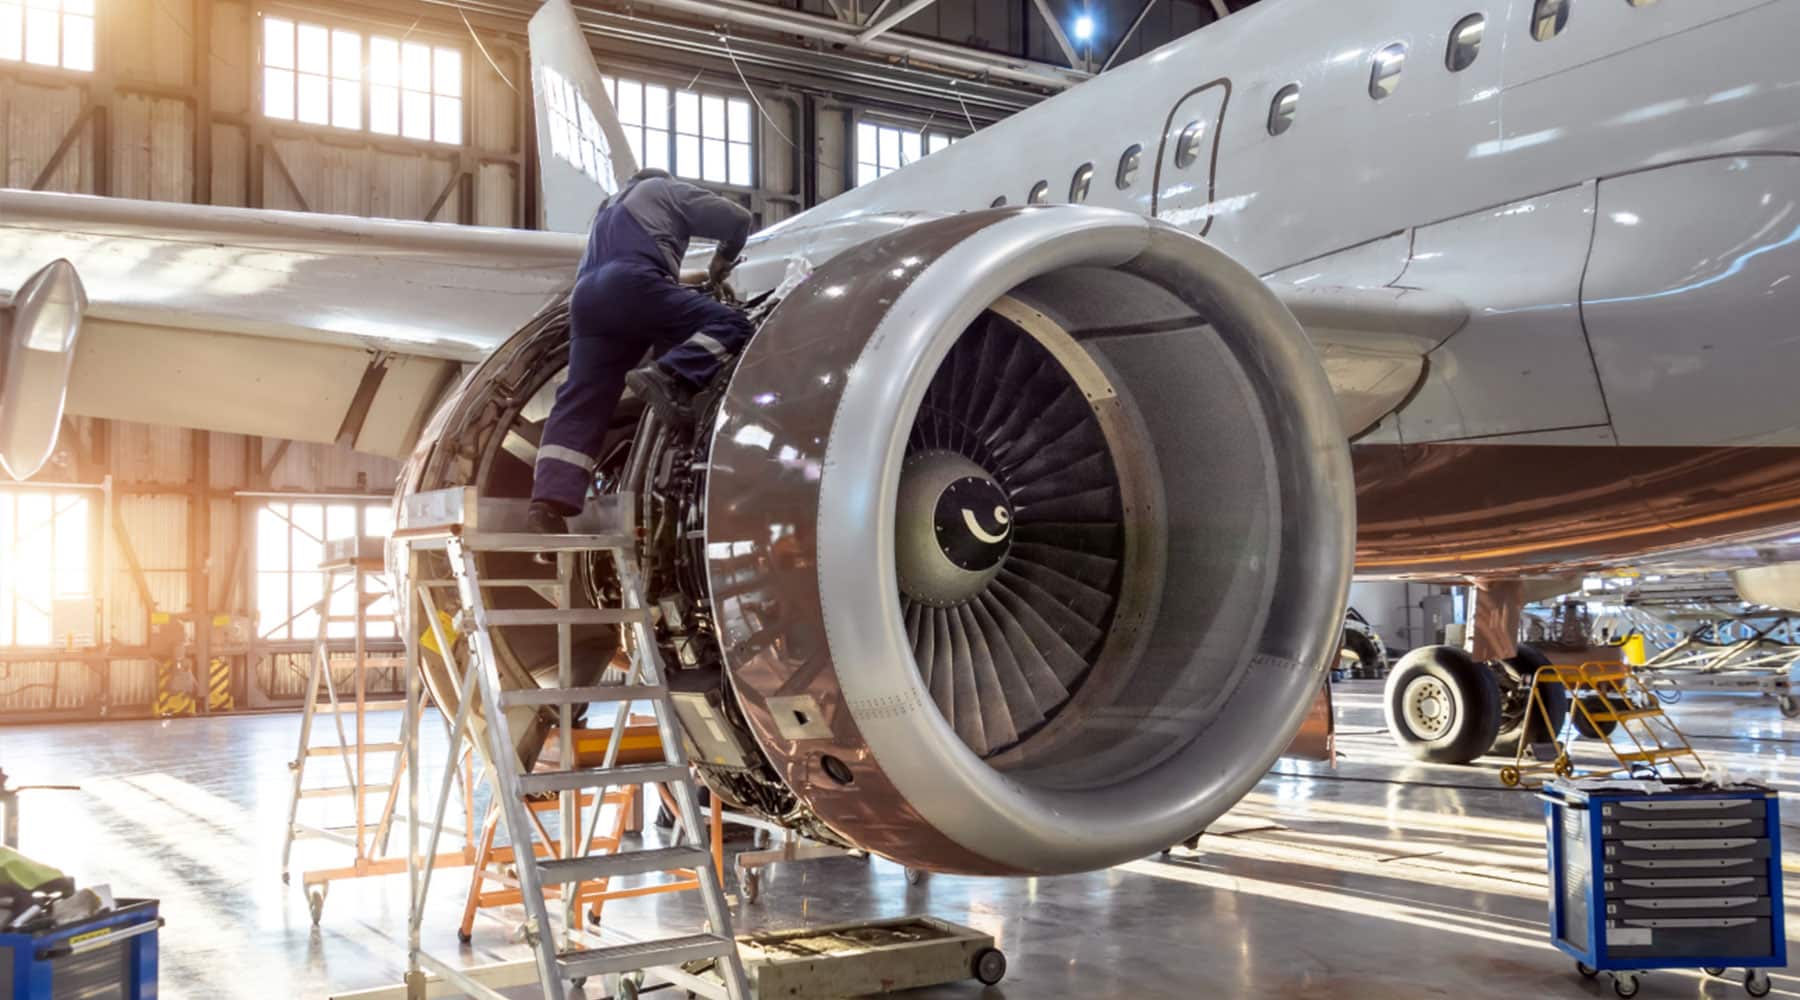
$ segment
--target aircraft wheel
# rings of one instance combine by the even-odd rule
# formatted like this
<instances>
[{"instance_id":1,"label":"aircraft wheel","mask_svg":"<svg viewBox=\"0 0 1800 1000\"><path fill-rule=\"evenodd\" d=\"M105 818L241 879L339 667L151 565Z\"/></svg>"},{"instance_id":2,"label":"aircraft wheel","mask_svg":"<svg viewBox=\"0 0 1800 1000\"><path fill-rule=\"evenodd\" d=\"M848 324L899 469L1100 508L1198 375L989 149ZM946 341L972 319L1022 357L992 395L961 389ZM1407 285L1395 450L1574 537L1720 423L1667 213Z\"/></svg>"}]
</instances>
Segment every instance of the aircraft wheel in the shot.
<instances>
[{"instance_id":1,"label":"aircraft wheel","mask_svg":"<svg viewBox=\"0 0 1800 1000\"><path fill-rule=\"evenodd\" d=\"M1501 698L1495 677L1487 666L1475 663L1464 651L1448 646L1430 646L1414 650L1401 659L1387 678L1384 706L1388 728L1402 748L1421 760L1437 763L1466 764L1478 758L1492 746L1500 728Z\"/></svg>"}]
</instances>

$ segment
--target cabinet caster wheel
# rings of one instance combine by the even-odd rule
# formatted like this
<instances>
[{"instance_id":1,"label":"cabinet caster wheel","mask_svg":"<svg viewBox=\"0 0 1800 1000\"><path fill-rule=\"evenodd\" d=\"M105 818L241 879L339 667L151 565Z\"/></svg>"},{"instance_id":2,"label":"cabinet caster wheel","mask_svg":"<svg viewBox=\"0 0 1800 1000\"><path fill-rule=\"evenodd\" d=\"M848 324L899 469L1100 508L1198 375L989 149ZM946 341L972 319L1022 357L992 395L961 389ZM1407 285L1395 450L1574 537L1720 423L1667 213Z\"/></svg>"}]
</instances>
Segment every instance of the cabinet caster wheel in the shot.
<instances>
[{"instance_id":1,"label":"cabinet caster wheel","mask_svg":"<svg viewBox=\"0 0 1800 1000\"><path fill-rule=\"evenodd\" d=\"M320 888L309 890L307 896L312 926L317 927L320 923L327 890L322 886Z\"/></svg>"},{"instance_id":2,"label":"cabinet caster wheel","mask_svg":"<svg viewBox=\"0 0 1800 1000\"><path fill-rule=\"evenodd\" d=\"M464 945L472 943L472 933L458 928L457 935L458 940Z\"/></svg>"},{"instance_id":3,"label":"cabinet caster wheel","mask_svg":"<svg viewBox=\"0 0 1800 1000\"><path fill-rule=\"evenodd\" d=\"M1620 998L1628 998L1633 997L1639 992L1639 983L1635 975L1620 975L1615 977L1613 984L1614 991Z\"/></svg>"},{"instance_id":4,"label":"cabinet caster wheel","mask_svg":"<svg viewBox=\"0 0 1800 1000\"><path fill-rule=\"evenodd\" d=\"M1791 695L1782 695L1777 698L1777 703L1779 710L1784 717L1789 718L1800 717L1800 700Z\"/></svg>"},{"instance_id":5,"label":"cabinet caster wheel","mask_svg":"<svg viewBox=\"0 0 1800 1000\"><path fill-rule=\"evenodd\" d=\"M1003 953L997 949L985 948L975 955L972 964L972 976L985 985L991 986L999 983L1004 977L1007 970L1007 962Z\"/></svg>"},{"instance_id":6,"label":"cabinet caster wheel","mask_svg":"<svg viewBox=\"0 0 1800 1000\"><path fill-rule=\"evenodd\" d=\"M1748 970L1745 975L1744 986L1746 993L1753 997L1765 997L1771 992L1772 984L1768 975L1761 970Z\"/></svg>"},{"instance_id":7,"label":"cabinet caster wheel","mask_svg":"<svg viewBox=\"0 0 1800 1000\"><path fill-rule=\"evenodd\" d=\"M1702 971L1708 976L1715 977L1723 977L1727 971L1726 967L1719 967L1709 966L1707 967L1702 967Z\"/></svg>"},{"instance_id":8,"label":"cabinet caster wheel","mask_svg":"<svg viewBox=\"0 0 1800 1000\"><path fill-rule=\"evenodd\" d=\"M1578 961L1576 967L1579 974L1586 978L1593 979L1599 974L1596 969Z\"/></svg>"},{"instance_id":9,"label":"cabinet caster wheel","mask_svg":"<svg viewBox=\"0 0 1800 1000\"><path fill-rule=\"evenodd\" d=\"M926 873L921 869L909 867L905 869L905 879L908 884L916 886L920 884L924 881Z\"/></svg>"},{"instance_id":10,"label":"cabinet caster wheel","mask_svg":"<svg viewBox=\"0 0 1800 1000\"><path fill-rule=\"evenodd\" d=\"M1501 768L1499 772L1499 779L1502 785L1509 788L1518 787L1522 779L1520 768L1509 765Z\"/></svg>"}]
</instances>

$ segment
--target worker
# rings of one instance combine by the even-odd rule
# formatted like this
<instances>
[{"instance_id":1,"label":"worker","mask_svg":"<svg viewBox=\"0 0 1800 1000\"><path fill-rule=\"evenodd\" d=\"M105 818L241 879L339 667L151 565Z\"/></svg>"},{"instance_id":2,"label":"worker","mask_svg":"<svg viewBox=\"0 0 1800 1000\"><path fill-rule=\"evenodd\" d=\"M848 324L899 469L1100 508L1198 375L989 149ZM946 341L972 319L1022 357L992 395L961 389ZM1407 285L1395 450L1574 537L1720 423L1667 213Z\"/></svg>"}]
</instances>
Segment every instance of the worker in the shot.
<instances>
[{"instance_id":1,"label":"worker","mask_svg":"<svg viewBox=\"0 0 1800 1000\"><path fill-rule=\"evenodd\" d=\"M597 214L570 298L571 337L567 379L557 394L539 444L528 525L532 531L565 533L567 518L583 506L600 449L626 385L676 429L692 425L691 399L749 339L753 329L743 313L678 280L691 236L715 240L718 245L709 265L709 280L718 285L728 277L749 235L752 219L746 208L657 169L644 169L604 203ZM632 368L651 349L659 355L640 369Z\"/></svg>"}]
</instances>

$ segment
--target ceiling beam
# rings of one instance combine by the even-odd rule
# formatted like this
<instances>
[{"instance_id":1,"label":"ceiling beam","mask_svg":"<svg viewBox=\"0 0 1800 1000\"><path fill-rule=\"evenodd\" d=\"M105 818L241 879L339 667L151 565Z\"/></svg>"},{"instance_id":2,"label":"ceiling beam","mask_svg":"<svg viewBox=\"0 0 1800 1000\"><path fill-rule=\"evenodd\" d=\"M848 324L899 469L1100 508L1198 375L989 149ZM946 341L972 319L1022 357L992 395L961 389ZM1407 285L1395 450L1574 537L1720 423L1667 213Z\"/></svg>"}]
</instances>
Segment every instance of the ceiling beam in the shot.
<instances>
[{"instance_id":1,"label":"ceiling beam","mask_svg":"<svg viewBox=\"0 0 1800 1000\"><path fill-rule=\"evenodd\" d=\"M1230 15L1231 11L1224 0L1211 0L1211 6L1217 18L1222 19Z\"/></svg>"},{"instance_id":2,"label":"ceiling beam","mask_svg":"<svg viewBox=\"0 0 1800 1000\"><path fill-rule=\"evenodd\" d=\"M856 28L822 16L740 0L636 0L639 10L660 10L684 15L712 25L723 24L804 37L882 56L957 70L965 73L1053 90L1062 90L1090 78L1091 74L1050 64L913 36L864 39ZM911 0L909 7L924 0Z\"/></svg>"},{"instance_id":3,"label":"ceiling beam","mask_svg":"<svg viewBox=\"0 0 1800 1000\"><path fill-rule=\"evenodd\" d=\"M1052 34L1053 38L1063 53L1070 67L1078 67L1081 61L1080 57L1056 15L1049 7L1047 0L1032 0Z\"/></svg>"},{"instance_id":4,"label":"ceiling beam","mask_svg":"<svg viewBox=\"0 0 1800 1000\"><path fill-rule=\"evenodd\" d=\"M866 43L875 39L903 22L909 18L934 4L937 0L911 0L895 12L884 17L880 16L889 4L884 3L871 19L871 23L861 31L857 37L861 42Z\"/></svg>"},{"instance_id":5,"label":"ceiling beam","mask_svg":"<svg viewBox=\"0 0 1800 1000\"><path fill-rule=\"evenodd\" d=\"M1118 40L1104 61L1100 71L1104 72L1112 67L1125 48L1138 31L1147 16L1156 5L1159 0L1146 0L1140 10L1127 29Z\"/></svg>"}]
</instances>

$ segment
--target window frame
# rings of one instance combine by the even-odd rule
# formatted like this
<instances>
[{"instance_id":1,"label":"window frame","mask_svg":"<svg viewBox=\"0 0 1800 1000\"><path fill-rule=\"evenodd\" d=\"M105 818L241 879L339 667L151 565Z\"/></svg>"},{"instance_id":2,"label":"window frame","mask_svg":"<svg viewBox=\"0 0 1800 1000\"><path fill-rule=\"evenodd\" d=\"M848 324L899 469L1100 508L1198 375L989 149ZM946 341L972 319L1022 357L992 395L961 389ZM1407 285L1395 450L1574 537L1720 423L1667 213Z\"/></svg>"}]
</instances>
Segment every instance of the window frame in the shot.
<instances>
[{"instance_id":1,"label":"window frame","mask_svg":"<svg viewBox=\"0 0 1800 1000\"><path fill-rule=\"evenodd\" d=\"M1202 143L1206 136L1206 129L1210 120L1201 118L1190 121L1182 130L1177 137L1171 160L1173 167L1177 170L1186 170L1191 168L1201 159Z\"/></svg>"},{"instance_id":2,"label":"window frame","mask_svg":"<svg viewBox=\"0 0 1800 1000\"><path fill-rule=\"evenodd\" d=\"M61 648L61 638L55 632L55 604L59 600L71 597L86 597L94 601L97 612L103 599L100 568L102 540L100 528L101 505L93 488L73 487L53 489L14 484L0 487L8 502L0 506L0 554L9 558L19 543L40 532L47 533L46 565L27 567L33 574L29 580L21 573L22 588L17 580L9 585L4 565L0 570L0 650L53 650ZM60 522L65 516L79 521L82 535L80 565L58 560ZM42 615L48 642L28 644L19 642L20 607L27 605ZM48 496L49 518L41 523L21 525L23 499ZM48 583L49 605L39 608L23 594L29 586ZM86 585L85 591L64 591L60 577L75 572ZM85 638L95 642L103 640L97 618Z\"/></svg>"},{"instance_id":3,"label":"window frame","mask_svg":"<svg viewBox=\"0 0 1800 1000\"><path fill-rule=\"evenodd\" d=\"M1395 42L1378 49L1372 58L1368 94L1372 101L1381 102L1392 96L1397 90L1410 49L1405 42Z\"/></svg>"},{"instance_id":4,"label":"window frame","mask_svg":"<svg viewBox=\"0 0 1800 1000\"><path fill-rule=\"evenodd\" d=\"M302 577L311 577L322 595L328 577L317 565L296 565L295 546L296 535L304 535L315 542L322 556L326 544L338 536L331 531L331 508L353 507L356 531L360 537L387 537L387 533L371 530L371 512L391 522L390 502L367 497L320 494L270 498L250 508L248 522L250 553L249 586L252 596L255 642L262 645L315 643L317 631L298 632L297 625L316 618L317 598L304 603L296 598L296 581ZM283 550L280 567L267 569L263 562L263 526L268 515L282 523ZM368 615L375 620L392 613L394 609L377 606L395 600L395 592L385 572L368 574L366 593L387 595L369 606ZM356 575L339 573L332 594L331 615L354 614ZM284 620L265 621L265 579L280 577ZM333 622L318 620L312 623L325 632L328 641L348 641L356 638L353 621ZM363 639L374 641L401 639L395 621L370 620ZM320 532L317 537L295 517L295 508L317 508Z\"/></svg>"},{"instance_id":5,"label":"window frame","mask_svg":"<svg viewBox=\"0 0 1800 1000\"><path fill-rule=\"evenodd\" d=\"M1534 41L1547 42L1559 36L1565 31L1572 12L1573 0L1535 0L1531 14L1530 35ZM1554 22L1549 24L1549 32L1545 33L1546 22Z\"/></svg>"},{"instance_id":6,"label":"window frame","mask_svg":"<svg viewBox=\"0 0 1800 1000\"><path fill-rule=\"evenodd\" d=\"M1115 172L1114 180L1116 189L1122 191L1128 190L1134 185L1138 175L1141 171L1144 146L1140 143L1133 143L1121 153Z\"/></svg>"},{"instance_id":7,"label":"window frame","mask_svg":"<svg viewBox=\"0 0 1800 1000\"><path fill-rule=\"evenodd\" d=\"M90 79L98 72L102 39L99 27L98 0L57 0L54 10L34 5L28 0L0 0L0 6L16 7L16 20L18 51L16 55L0 54L0 67L33 73L66 74L69 78ZM56 59L52 64L30 59L32 15L34 11L40 14L50 13L54 29ZM88 34L85 54L89 62L86 66L69 64L69 25L72 20L85 23ZM69 10L71 2L86 10Z\"/></svg>"},{"instance_id":8,"label":"window frame","mask_svg":"<svg viewBox=\"0 0 1800 1000\"><path fill-rule=\"evenodd\" d=\"M1478 61L1485 41L1486 17L1484 12L1476 12L1464 16L1453 25L1446 45L1445 66L1450 73L1460 73L1470 68ZM1472 24L1480 27L1480 33L1473 43L1465 45L1461 40L1462 33ZM1466 49L1468 53L1467 61L1458 65L1457 54Z\"/></svg>"},{"instance_id":9,"label":"window frame","mask_svg":"<svg viewBox=\"0 0 1800 1000\"><path fill-rule=\"evenodd\" d=\"M857 114L853 123L850 157L852 187L859 187L872 182L948 148L967 136L941 129L932 129L927 125L916 127L873 115ZM898 133L899 152L897 165L889 166L882 161L880 154L880 136L883 132ZM862 137L864 127L875 130L877 147L875 159L864 158ZM905 160L905 139L909 136L917 136L920 155L914 160ZM864 179L864 166L876 171L868 179Z\"/></svg>"},{"instance_id":10,"label":"window frame","mask_svg":"<svg viewBox=\"0 0 1800 1000\"><path fill-rule=\"evenodd\" d=\"M254 60L251 94L251 115L277 131L299 130L314 134L357 138L366 143L378 146L448 150L471 149L473 64L464 42L451 36L406 29L395 25L348 16L321 17L316 11L275 6L259 10L253 15ZM329 75L331 63L327 64L327 124L300 120L298 100L298 34L302 24L326 29L329 54L334 32L352 32L358 35L361 60L357 82L359 93L359 125L353 128L330 123L331 83L339 78ZM270 66L266 49L268 18L283 20L295 26L296 66L284 69L296 77L294 116L284 117L268 114L267 76L270 69L285 70ZM372 90L389 85L376 83L370 48L377 38L397 45L395 125L394 133L374 129ZM431 89L422 92L405 86L404 57L409 44L426 47ZM407 93L424 93L431 123L431 137L425 138L405 134L405 100ZM436 72L440 49L456 53L457 62L457 92L453 95L439 91ZM439 101L457 101L455 141L438 139Z\"/></svg>"},{"instance_id":11,"label":"window frame","mask_svg":"<svg viewBox=\"0 0 1800 1000\"><path fill-rule=\"evenodd\" d=\"M1049 203L1049 183L1047 179L1039 179L1028 191L1026 205L1040 205Z\"/></svg>"},{"instance_id":12,"label":"window frame","mask_svg":"<svg viewBox=\"0 0 1800 1000\"><path fill-rule=\"evenodd\" d=\"M1079 166L1071 177L1068 201L1072 204L1082 204L1086 202L1091 194L1092 181L1095 173L1095 164L1090 161Z\"/></svg>"},{"instance_id":13,"label":"window frame","mask_svg":"<svg viewBox=\"0 0 1800 1000\"><path fill-rule=\"evenodd\" d=\"M1297 82L1290 82L1277 90L1271 101L1267 119L1265 124L1267 133L1272 137L1279 137L1291 131L1297 120L1298 101L1301 94L1301 85ZM1289 100L1284 115L1283 100Z\"/></svg>"}]
</instances>

